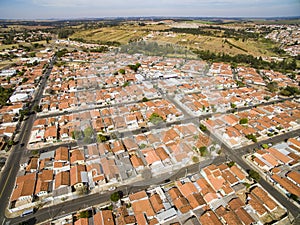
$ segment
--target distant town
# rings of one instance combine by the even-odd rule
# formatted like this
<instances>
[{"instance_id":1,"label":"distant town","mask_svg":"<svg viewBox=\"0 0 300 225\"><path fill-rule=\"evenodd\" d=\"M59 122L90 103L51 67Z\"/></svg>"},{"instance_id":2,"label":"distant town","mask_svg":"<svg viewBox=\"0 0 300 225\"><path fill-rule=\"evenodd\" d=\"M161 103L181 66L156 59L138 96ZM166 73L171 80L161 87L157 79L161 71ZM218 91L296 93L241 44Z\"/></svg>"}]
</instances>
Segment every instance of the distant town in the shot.
<instances>
[{"instance_id":1,"label":"distant town","mask_svg":"<svg viewBox=\"0 0 300 225\"><path fill-rule=\"evenodd\" d=\"M298 224L300 220L300 82L299 70L300 32L299 20L256 21L174 20L121 20L48 21L44 22L0 21L0 203L0 224L73 224L77 225L162 224L236 225L267 224Z\"/></svg>"}]
</instances>

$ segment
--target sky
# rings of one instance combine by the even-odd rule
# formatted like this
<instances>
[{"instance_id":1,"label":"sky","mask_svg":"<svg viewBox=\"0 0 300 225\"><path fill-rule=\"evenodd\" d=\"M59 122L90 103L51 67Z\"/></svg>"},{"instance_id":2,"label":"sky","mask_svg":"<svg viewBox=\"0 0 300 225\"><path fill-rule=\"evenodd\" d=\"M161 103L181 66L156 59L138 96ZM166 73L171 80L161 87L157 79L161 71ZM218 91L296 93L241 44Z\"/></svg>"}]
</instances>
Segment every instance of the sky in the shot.
<instances>
[{"instance_id":1,"label":"sky","mask_svg":"<svg viewBox=\"0 0 300 225\"><path fill-rule=\"evenodd\" d=\"M144 16L164 16L169 17L173 16L206 17L277 17L300 16L300 0L0 0L0 19L62 19L85 18L119 17Z\"/></svg>"}]
</instances>

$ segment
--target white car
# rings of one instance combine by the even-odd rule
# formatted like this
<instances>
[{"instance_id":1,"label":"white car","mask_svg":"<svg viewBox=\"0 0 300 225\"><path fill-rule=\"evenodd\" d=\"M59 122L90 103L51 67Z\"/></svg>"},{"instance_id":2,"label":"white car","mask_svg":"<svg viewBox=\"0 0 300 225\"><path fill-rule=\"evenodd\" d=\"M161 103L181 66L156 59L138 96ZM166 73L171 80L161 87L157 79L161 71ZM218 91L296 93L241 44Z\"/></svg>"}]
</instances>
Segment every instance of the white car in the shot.
<instances>
[{"instance_id":1,"label":"white car","mask_svg":"<svg viewBox=\"0 0 300 225\"><path fill-rule=\"evenodd\" d=\"M117 189L115 188L117 187L113 186L109 188L108 191L113 191Z\"/></svg>"}]
</instances>

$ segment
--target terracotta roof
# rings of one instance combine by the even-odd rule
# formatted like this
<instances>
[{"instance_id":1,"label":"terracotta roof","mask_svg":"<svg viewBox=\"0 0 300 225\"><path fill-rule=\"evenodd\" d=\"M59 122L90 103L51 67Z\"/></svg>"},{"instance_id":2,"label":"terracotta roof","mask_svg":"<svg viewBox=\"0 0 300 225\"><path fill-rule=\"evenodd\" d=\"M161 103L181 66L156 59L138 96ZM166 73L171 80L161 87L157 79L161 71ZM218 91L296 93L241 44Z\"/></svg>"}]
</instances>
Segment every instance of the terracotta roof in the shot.
<instances>
[{"instance_id":1,"label":"terracotta roof","mask_svg":"<svg viewBox=\"0 0 300 225\"><path fill-rule=\"evenodd\" d=\"M197 208L198 207L206 204L206 203L201 194L199 193L192 193L194 194L190 194L187 198L187 199L189 202L189 203L193 209Z\"/></svg>"},{"instance_id":2,"label":"terracotta roof","mask_svg":"<svg viewBox=\"0 0 300 225\"><path fill-rule=\"evenodd\" d=\"M243 225L238 218L236 214L232 211L228 211L227 213L222 216L225 221L227 225Z\"/></svg>"},{"instance_id":3,"label":"terracotta roof","mask_svg":"<svg viewBox=\"0 0 300 225\"><path fill-rule=\"evenodd\" d=\"M249 193L248 198L250 198L249 202L248 202L251 207L256 211L259 216L263 216L266 212L267 214L267 211L265 207L264 207L262 203L260 203L254 195L250 194Z\"/></svg>"},{"instance_id":4,"label":"terracotta roof","mask_svg":"<svg viewBox=\"0 0 300 225\"><path fill-rule=\"evenodd\" d=\"M147 221L143 213L137 213L139 214L135 214L137 224L140 225L148 225Z\"/></svg>"},{"instance_id":5,"label":"terracotta roof","mask_svg":"<svg viewBox=\"0 0 300 225\"><path fill-rule=\"evenodd\" d=\"M254 223L255 221L247 212L244 208L240 207L241 208L238 208L235 212L241 222L245 225L250 225Z\"/></svg>"},{"instance_id":6,"label":"terracotta roof","mask_svg":"<svg viewBox=\"0 0 300 225\"><path fill-rule=\"evenodd\" d=\"M58 147L60 148L56 149L55 154L55 161L68 161L69 159L69 152L67 147Z\"/></svg>"},{"instance_id":7,"label":"terracotta roof","mask_svg":"<svg viewBox=\"0 0 300 225\"><path fill-rule=\"evenodd\" d=\"M137 215L143 213L145 213L147 217L155 216L155 213L149 200L150 199L146 199L142 200L137 200L133 202L132 203L132 208L136 216Z\"/></svg>"},{"instance_id":8,"label":"terracotta roof","mask_svg":"<svg viewBox=\"0 0 300 225\"><path fill-rule=\"evenodd\" d=\"M63 171L61 172L56 174L55 179L55 189L59 188L61 186L69 186L70 184L70 172L68 171Z\"/></svg>"},{"instance_id":9,"label":"terracotta roof","mask_svg":"<svg viewBox=\"0 0 300 225\"><path fill-rule=\"evenodd\" d=\"M273 174L271 177L272 179L278 183L285 189L289 192L298 196L300 196L300 187L299 187L289 180L287 178L278 176L277 174Z\"/></svg>"},{"instance_id":10,"label":"terracotta roof","mask_svg":"<svg viewBox=\"0 0 300 225\"><path fill-rule=\"evenodd\" d=\"M278 150L273 148L270 148L265 150L267 151L271 154L277 159L281 161L283 163L287 164L293 160L289 157L285 155Z\"/></svg>"},{"instance_id":11,"label":"terracotta roof","mask_svg":"<svg viewBox=\"0 0 300 225\"><path fill-rule=\"evenodd\" d=\"M154 194L150 197L150 201L153 208L155 212L156 213L164 209L164 207L162 203L162 201L160 197L156 192L155 194Z\"/></svg>"},{"instance_id":12,"label":"terracotta roof","mask_svg":"<svg viewBox=\"0 0 300 225\"><path fill-rule=\"evenodd\" d=\"M170 158L166 151L165 151L163 147L159 147L155 149L155 151L159 158L163 161L168 158Z\"/></svg>"},{"instance_id":13,"label":"terracotta roof","mask_svg":"<svg viewBox=\"0 0 300 225\"><path fill-rule=\"evenodd\" d=\"M235 164L234 166L230 167L231 172L240 180L244 180L246 177L245 173L240 170Z\"/></svg>"},{"instance_id":14,"label":"terracotta roof","mask_svg":"<svg viewBox=\"0 0 300 225\"><path fill-rule=\"evenodd\" d=\"M173 200L173 203L178 210L182 213L186 213L190 210L192 209L189 203L186 198L185 198L182 196L178 197L177 199Z\"/></svg>"},{"instance_id":15,"label":"terracotta roof","mask_svg":"<svg viewBox=\"0 0 300 225\"><path fill-rule=\"evenodd\" d=\"M71 186L76 185L74 184L81 183L82 181L81 172L87 171L86 170L85 165L80 165L80 164L75 166L70 169L70 182Z\"/></svg>"},{"instance_id":16,"label":"terracotta roof","mask_svg":"<svg viewBox=\"0 0 300 225\"><path fill-rule=\"evenodd\" d=\"M182 185L178 186L178 188L184 197L188 197L190 195L194 193L198 193L198 191L194 184L191 182L187 182Z\"/></svg>"},{"instance_id":17,"label":"terracotta roof","mask_svg":"<svg viewBox=\"0 0 300 225\"><path fill-rule=\"evenodd\" d=\"M203 214L201 215L199 219L201 224L202 225L222 225L222 224L213 211L209 210L210 211L207 211Z\"/></svg>"},{"instance_id":18,"label":"terracotta roof","mask_svg":"<svg viewBox=\"0 0 300 225\"><path fill-rule=\"evenodd\" d=\"M135 201L141 199L148 198L147 193L144 191L140 191L129 195L130 202L131 201Z\"/></svg>"},{"instance_id":19,"label":"terracotta roof","mask_svg":"<svg viewBox=\"0 0 300 225\"><path fill-rule=\"evenodd\" d=\"M89 218L80 218L76 221L75 221L74 225L88 225L89 224L88 219Z\"/></svg>"},{"instance_id":20,"label":"terracotta roof","mask_svg":"<svg viewBox=\"0 0 300 225\"><path fill-rule=\"evenodd\" d=\"M34 173L30 173L16 178L16 185L14 189L11 197L11 201L15 201L16 200L20 197L25 196L33 196L34 192L36 178L36 174Z\"/></svg>"},{"instance_id":21,"label":"terracotta roof","mask_svg":"<svg viewBox=\"0 0 300 225\"><path fill-rule=\"evenodd\" d=\"M71 164L73 164L79 161L84 161L85 158L83 152L81 150L77 149L73 150L70 153L70 160Z\"/></svg>"},{"instance_id":22,"label":"terracotta roof","mask_svg":"<svg viewBox=\"0 0 300 225\"><path fill-rule=\"evenodd\" d=\"M144 166L144 164L142 160L142 159L135 154L133 154L130 158L132 164L134 168L137 168L141 166Z\"/></svg>"},{"instance_id":23,"label":"terracotta roof","mask_svg":"<svg viewBox=\"0 0 300 225\"><path fill-rule=\"evenodd\" d=\"M295 183L298 185L300 185L300 173L296 171L291 171L289 172L285 175Z\"/></svg>"},{"instance_id":24,"label":"terracotta roof","mask_svg":"<svg viewBox=\"0 0 300 225\"><path fill-rule=\"evenodd\" d=\"M98 212L93 216L94 225L113 225L115 224L112 212L111 210L102 210Z\"/></svg>"},{"instance_id":25,"label":"terracotta roof","mask_svg":"<svg viewBox=\"0 0 300 225\"><path fill-rule=\"evenodd\" d=\"M238 197L233 199L228 203L228 205L231 210L235 210L245 205L243 201Z\"/></svg>"}]
</instances>

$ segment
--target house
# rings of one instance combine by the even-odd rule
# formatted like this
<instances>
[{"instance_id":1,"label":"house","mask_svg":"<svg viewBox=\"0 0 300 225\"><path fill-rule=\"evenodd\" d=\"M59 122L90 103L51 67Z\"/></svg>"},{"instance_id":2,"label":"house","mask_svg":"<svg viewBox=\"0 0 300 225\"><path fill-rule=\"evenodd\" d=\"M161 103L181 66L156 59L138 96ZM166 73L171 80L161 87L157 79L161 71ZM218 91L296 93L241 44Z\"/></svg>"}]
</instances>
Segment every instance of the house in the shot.
<instances>
[{"instance_id":1,"label":"house","mask_svg":"<svg viewBox=\"0 0 300 225\"><path fill-rule=\"evenodd\" d=\"M70 152L70 161L71 165L79 164L83 164L85 163L85 159L84 155L82 151L78 149L76 149L71 151Z\"/></svg>"},{"instance_id":2,"label":"house","mask_svg":"<svg viewBox=\"0 0 300 225\"><path fill-rule=\"evenodd\" d=\"M70 170L70 185L76 190L77 190L83 187L83 186L88 184L88 176L87 174L85 165L78 164L80 165L78 165L73 166Z\"/></svg>"},{"instance_id":3,"label":"house","mask_svg":"<svg viewBox=\"0 0 300 225\"><path fill-rule=\"evenodd\" d=\"M67 147L59 147L59 148L55 150L55 156L54 160L60 162L65 162L69 161L69 151Z\"/></svg>"},{"instance_id":4,"label":"house","mask_svg":"<svg viewBox=\"0 0 300 225\"><path fill-rule=\"evenodd\" d=\"M46 140L46 141L51 143L57 140L58 134L57 135L57 130L56 126L49 126L51 127L47 127L45 130L44 136Z\"/></svg>"},{"instance_id":5,"label":"house","mask_svg":"<svg viewBox=\"0 0 300 225\"><path fill-rule=\"evenodd\" d=\"M57 173L55 177L54 184L54 189L57 189L70 186L70 171L64 171Z\"/></svg>"},{"instance_id":6,"label":"house","mask_svg":"<svg viewBox=\"0 0 300 225\"><path fill-rule=\"evenodd\" d=\"M93 215L93 223L94 221L93 225L113 225L115 224L113 215L111 210L102 210Z\"/></svg>"},{"instance_id":7,"label":"house","mask_svg":"<svg viewBox=\"0 0 300 225\"><path fill-rule=\"evenodd\" d=\"M31 173L21 176L19 176L16 178L16 182L15 187L13 190L13 192L10 200L12 201L10 202L16 202L15 205L17 207L24 204L29 203L31 203L33 199L34 192L36 180L36 173Z\"/></svg>"},{"instance_id":8,"label":"house","mask_svg":"<svg viewBox=\"0 0 300 225\"><path fill-rule=\"evenodd\" d=\"M39 197L48 195L48 193L52 192L53 173L53 170L43 170L38 174L37 183L36 181L35 195L37 195Z\"/></svg>"}]
</instances>

